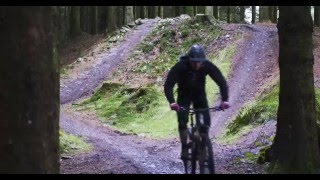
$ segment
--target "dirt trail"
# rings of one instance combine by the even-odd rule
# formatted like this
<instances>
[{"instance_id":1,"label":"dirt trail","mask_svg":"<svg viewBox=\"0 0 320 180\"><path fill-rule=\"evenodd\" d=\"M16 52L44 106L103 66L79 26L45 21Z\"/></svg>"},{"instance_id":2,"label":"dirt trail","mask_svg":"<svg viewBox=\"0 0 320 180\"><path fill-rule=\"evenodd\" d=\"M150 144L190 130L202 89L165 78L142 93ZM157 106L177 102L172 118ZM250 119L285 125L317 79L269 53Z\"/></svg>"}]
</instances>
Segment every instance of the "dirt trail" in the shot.
<instances>
[{"instance_id":1,"label":"dirt trail","mask_svg":"<svg viewBox=\"0 0 320 180\"><path fill-rule=\"evenodd\" d=\"M135 47L144 37L150 33L152 29L159 20L151 19L149 20L144 20L142 25L138 26L136 30L132 30L128 35L129 38L116 46L100 55L102 58L91 67L85 72L73 78L68 79L61 81L60 90L60 103L62 104L70 102L87 95L89 95L105 80L108 75L110 75L120 62L128 57L131 53L131 52Z\"/></svg>"},{"instance_id":2,"label":"dirt trail","mask_svg":"<svg viewBox=\"0 0 320 180\"><path fill-rule=\"evenodd\" d=\"M212 115L212 126L211 131L212 135L216 136L220 134L230 122L239 109L247 102L251 100L264 89L264 85L267 84L275 78L278 74L277 57L278 59L278 44L277 31L275 26L242 25L234 25L231 30L239 27L245 31L246 40L240 45L240 49L237 54L233 64L231 77L228 79L229 93L229 101L231 105L231 108L223 112L217 112Z\"/></svg>"},{"instance_id":3,"label":"dirt trail","mask_svg":"<svg viewBox=\"0 0 320 180\"><path fill-rule=\"evenodd\" d=\"M73 158L65 164L63 163L62 173L111 173L124 174L122 173L139 174L183 174L181 161L176 158L166 156L162 156L156 153L154 149L157 145L158 148L165 146L170 146L170 144L164 144L158 141L154 141L142 137L125 135L126 134L117 133L102 125L98 121L97 117L88 116L80 112L63 111L60 117L64 121L61 121L61 126L66 128L68 132L85 137L93 145L95 150L89 154L79 157Z\"/></svg>"},{"instance_id":4,"label":"dirt trail","mask_svg":"<svg viewBox=\"0 0 320 180\"><path fill-rule=\"evenodd\" d=\"M109 128L102 125L100 120L92 114L90 115L72 110L69 103L92 93L117 66L121 61L126 59L134 48L145 36L151 32L152 28L156 26L158 20L143 20L143 24L139 26L128 35L129 39L124 42L120 43L109 51L105 52L100 55L101 59L92 65L84 68L79 66L79 69L86 69L86 72L78 75L74 73L67 79L61 80L60 92L61 104L60 125L66 132L84 137L89 142L93 145L94 150L88 154L77 156L70 159L63 159L61 162L61 173L88 173L92 174L101 173L133 174L138 173L146 173L150 174L155 173L159 174L163 173L168 174L172 173L177 174L183 173L182 165L179 159L168 156L160 156L154 153L156 147L164 149L168 148L168 144L162 143L135 136L123 136L123 134L118 134Z\"/></svg>"},{"instance_id":5,"label":"dirt trail","mask_svg":"<svg viewBox=\"0 0 320 180\"><path fill-rule=\"evenodd\" d=\"M61 161L61 173L113 173L122 174L127 173L132 174L136 173L177 174L183 174L183 164L179 158L180 148L180 144L177 138L166 140L154 140L145 138L138 136L131 136L115 132L109 128L101 124L99 118L91 114L83 112L76 112L70 108L70 104L61 105L60 126L70 133L80 135L86 138L89 142L93 144L94 149L91 153L73 157ZM277 56L277 35L275 26L270 27L245 25L228 25L225 27L232 31L244 31L247 35L234 61L233 73L228 82L230 90L230 101L232 108L224 112L214 114L212 120L212 126L211 131L212 135L217 135L222 132L226 124L245 102L253 98L262 88L263 84L273 78L268 74L276 71L275 64L275 60ZM106 58L99 63L89 71L78 78L68 81L61 86L61 104L75 100L85 94L90 93L97 87L114 67L109 64L114 62L112 57L118 57L116 53L121 53L122 58L128 57L130 53L129 49L133 49L132 45L138 43L143 34L147 34L148 30L141 27L140 32L136 31L134 35L128 41L123 43L113 50L111 54L106 54ZM264 173L262 166L258 166L248 163L241 163L236 164L235 158L242 156L247 149L236 145L227 146L213 143L216 160L216 173ZM145 25L151 27L155 22L151 21Z\"/></svg>"}]
</instances>

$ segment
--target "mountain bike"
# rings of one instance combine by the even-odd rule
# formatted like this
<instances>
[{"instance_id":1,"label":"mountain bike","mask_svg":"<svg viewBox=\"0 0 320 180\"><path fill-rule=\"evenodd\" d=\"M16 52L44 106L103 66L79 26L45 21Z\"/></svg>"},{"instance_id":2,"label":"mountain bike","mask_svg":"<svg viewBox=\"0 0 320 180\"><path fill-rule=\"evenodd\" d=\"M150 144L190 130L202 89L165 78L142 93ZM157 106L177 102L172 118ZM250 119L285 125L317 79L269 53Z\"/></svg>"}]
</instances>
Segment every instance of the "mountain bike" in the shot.
<instances>
[{"instance_id":1,"label":"mountain bike","mask_svg":"<svg viewBox=\"0 0 320 180\"><path fill-rule=\"evenodd\" d=\"M189 109L182 107L181 110L184 111L188 111L190 120L190 123L188 129L189 140L188 145L188 150L189 154L187 159L183 159L184 166L186 174L194 174L198 173L203 174L215 174L215 168L213 150L211 141L209 137L209 127L204 124L202 112L209 110L212 111L221 111L223 108L216 106L218 107L213 107L202 109ZM196 119L196 122L193 120ZM198 169L197 167L198 164Z\"/></svg>"}]
</instances>

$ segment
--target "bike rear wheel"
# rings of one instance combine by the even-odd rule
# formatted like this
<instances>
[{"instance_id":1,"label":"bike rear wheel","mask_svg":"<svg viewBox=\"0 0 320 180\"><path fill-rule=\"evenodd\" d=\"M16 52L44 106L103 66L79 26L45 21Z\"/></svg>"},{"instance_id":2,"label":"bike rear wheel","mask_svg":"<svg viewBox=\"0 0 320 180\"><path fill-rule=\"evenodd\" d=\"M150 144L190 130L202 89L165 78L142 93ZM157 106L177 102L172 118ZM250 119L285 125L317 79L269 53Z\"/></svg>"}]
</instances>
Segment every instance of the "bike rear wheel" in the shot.
<instances>
[{"instance_id":1,"label":"bike rear wheel","mask_svg":"<svg viewBox=\"0 0 320 180\"><path fill-rule=\"evenodd\" d=\"M201 146L199 154L199 162L200 174L215 174L215 169L213 151L212 144L208 136L206 135L205 134L202 138Z\"/></svg>"}]
</instances>

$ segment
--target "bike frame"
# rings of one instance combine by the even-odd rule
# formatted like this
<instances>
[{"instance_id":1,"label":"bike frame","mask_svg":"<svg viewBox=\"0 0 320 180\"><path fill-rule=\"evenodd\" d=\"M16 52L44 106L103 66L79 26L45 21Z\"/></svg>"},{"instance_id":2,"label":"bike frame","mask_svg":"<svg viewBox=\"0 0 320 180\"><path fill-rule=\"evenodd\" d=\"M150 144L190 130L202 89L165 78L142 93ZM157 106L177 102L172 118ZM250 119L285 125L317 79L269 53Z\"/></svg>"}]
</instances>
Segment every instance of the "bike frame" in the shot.
<instances>
[{"instance_id":1,"label":"bike frame","mask_svg":"<svg viewBox=\"0 0 320 180\"><path fill-rule=\"evenodd\" d=\"M209 173L214 173L214 167L213 156L212 147L208 134L209 128L204 125L202 112L209 110L210 111L219 111L223 110L219 107L213 107L202 109L187 109L183 107L182 106L182 110L187 111L189 112L190 126L188 132L189 137L190 141L189 143L189 147L191 150L191 158L186 160L183 160L184 162L186 174L188 174L188 161L191 161L191 173L195 175L196 169L196 164L198 161L200 169L200 173L204 173L205 166L213 166L209 168L211 172ZM204 148L209 148L211 149L206 151L210 151L208 156L212 159L209 163L209 165L205 165L205 161L207 164L208 162L205 158L201 153L206 152ZM197 156L199 156L202 158L197 159ZM194 117L196 120L196 122L194 122ZM204 133L202 128L206 128L204 129ZM199 114L198 116L196 115Z\"/></svg>"}]
</instances>

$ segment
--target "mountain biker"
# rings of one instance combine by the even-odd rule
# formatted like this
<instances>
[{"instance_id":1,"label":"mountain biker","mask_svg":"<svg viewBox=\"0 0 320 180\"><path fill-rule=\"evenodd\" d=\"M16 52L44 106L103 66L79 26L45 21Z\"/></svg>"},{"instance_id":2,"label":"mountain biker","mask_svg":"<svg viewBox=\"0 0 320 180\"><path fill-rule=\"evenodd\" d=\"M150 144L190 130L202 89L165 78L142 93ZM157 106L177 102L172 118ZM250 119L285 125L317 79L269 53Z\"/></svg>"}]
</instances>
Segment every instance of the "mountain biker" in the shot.
<instances>
[{"instance_id":1,"label":"mountain biker","mask_svg":"<svg viewBox=\"0 0 320 180\"><path fill-rule=\"evenodd\" d=\"M222 98L220 106L223 110L229 108L228 97L228 89L226 81L220 70L212 63L208 60L207 60L205 55L204 50L200 45L196 44L190 48L187 54L181 56L179 61L172 67L168 73L167 78L164 85L164 89L165 95L170 105L171 109L177 112L179 134L182 147L181 155L181 159L186 159L188 156L188 149L187 145L188 133L187 127L188 119L188 112L184 111L179 111L181 107L189 108L192 102L194 109L203 108L208 108L208 103L205 90L205 81L206 75L209 75L215 82L219 87ZM203 112L204 124L209 128L211 123L210 117L209 110ZM177 82L178 88L178 93L177 102L175 101L173 91L173 87Z\"/></svg>"}]
</instances>

